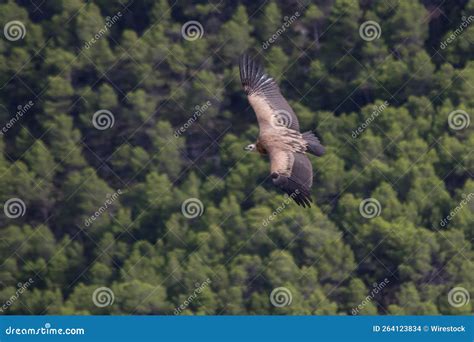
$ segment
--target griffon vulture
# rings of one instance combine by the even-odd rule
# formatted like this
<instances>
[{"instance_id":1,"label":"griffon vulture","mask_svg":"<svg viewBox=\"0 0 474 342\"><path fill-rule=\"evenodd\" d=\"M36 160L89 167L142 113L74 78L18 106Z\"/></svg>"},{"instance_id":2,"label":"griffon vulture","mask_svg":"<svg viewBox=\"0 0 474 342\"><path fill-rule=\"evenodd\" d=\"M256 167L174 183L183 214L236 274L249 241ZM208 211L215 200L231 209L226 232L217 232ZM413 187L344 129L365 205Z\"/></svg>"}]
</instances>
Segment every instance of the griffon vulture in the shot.
<instances>
[{"instance_id":1,"label":"griffon vulture","mask_svg":"<svg viewBox=\"0 0 474 342\"><path fill-rule=\"evenodd\" d=\"M250 104L255 111L259 127L259 135L255 144L248 145L244 150L251 151L256 151L262 154L268 154L270 161L271 177L274 184L285 192L299 205L305 207L310 207L311 198L310 191L313 181L313 175L312 166L306 154L308 152L316 156L323 156L325 149L317 137L311 132L300 133L299 122L294 112L282 95L276 82L268 75L264 71L261 65L245 54L240 59L239 65L241 82L246 93Z\"/></svg>"}]
</instances>

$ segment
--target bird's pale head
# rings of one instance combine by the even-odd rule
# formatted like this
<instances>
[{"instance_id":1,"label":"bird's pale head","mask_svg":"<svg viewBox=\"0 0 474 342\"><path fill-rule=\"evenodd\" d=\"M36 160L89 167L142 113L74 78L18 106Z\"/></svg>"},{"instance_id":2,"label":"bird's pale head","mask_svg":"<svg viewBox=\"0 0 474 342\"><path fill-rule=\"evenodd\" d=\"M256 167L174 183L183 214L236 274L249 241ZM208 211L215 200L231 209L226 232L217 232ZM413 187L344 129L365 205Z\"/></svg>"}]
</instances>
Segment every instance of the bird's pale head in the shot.
<instances>
[{"instance_id":1,"label":"bird's pale head","mask_svg":"<svg viewBox=\"0 0 474 342\"><path fill-rule=\"evenodd\" d=\"M244 150L249 151L256 151L256 144L251 144L247 145L244 149Z\"/></svg>"}]
</instances>

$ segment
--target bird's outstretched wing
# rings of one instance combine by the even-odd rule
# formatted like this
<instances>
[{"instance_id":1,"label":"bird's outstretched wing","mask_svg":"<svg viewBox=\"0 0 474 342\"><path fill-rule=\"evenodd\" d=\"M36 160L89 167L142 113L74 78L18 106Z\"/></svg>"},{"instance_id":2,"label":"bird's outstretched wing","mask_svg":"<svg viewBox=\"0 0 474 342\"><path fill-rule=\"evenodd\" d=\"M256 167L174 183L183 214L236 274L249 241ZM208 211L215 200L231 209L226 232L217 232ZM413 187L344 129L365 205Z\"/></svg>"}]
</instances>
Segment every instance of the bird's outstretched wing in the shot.
<instances>
[{"instance_id":1,"label":"bird's outstretched wing","mask_svg":"<svg viewBox=\"0 0 474 342\"><path fill-rule=\"evenodd\" d=\"M310 207L310 202L312 202L310 191L313 181L313 173L312 166L307 156L302 153L274 148L270 148L268 151L270 157L271 169L271 176L274 184L285 192L299 205L305 207Z\"/></svg>"},{"instance_id":2,"label":"bird's outstretched wing","mask_svg":"<svg viewBox=\"0 0 474 342\"><path fill-rule=\"evenodd\" d=\"M245 54L240 57L239 65L241 82L248 97L248 99L256 114L259 125L261 131L275 127L285 127L299 132L300 129L298 120L294 112L284 97L283 97L277 84L273 78L266 74L261 65Z\"/></svg>"}]
</instances>

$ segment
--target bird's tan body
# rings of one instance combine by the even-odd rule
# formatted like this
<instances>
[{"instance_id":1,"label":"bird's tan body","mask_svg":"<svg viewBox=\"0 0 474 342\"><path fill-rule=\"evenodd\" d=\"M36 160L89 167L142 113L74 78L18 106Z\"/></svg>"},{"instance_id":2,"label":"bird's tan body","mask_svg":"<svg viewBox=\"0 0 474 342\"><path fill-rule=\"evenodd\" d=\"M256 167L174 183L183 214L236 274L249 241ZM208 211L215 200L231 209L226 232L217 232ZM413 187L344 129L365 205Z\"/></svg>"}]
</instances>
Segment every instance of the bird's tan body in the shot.
<instances>
[{"instance_id":1,"label":"bird's tan body","mask_svg":"<svg viewBox=\"0 0 474 342\"><path fill-rule=\"evenodd\" d=\"M282 175L287 176L291 176L291 169L294 162L293 152L306 153L307 143L303 138L301 133L283 126L276 125L274 119L275 111L262 96L249 95L248 99L256 114L260 129L260 133L256 145L257 151L262 154L266 154L270 152L271 172L275 172Z\"/></svg>"}]
</instances>

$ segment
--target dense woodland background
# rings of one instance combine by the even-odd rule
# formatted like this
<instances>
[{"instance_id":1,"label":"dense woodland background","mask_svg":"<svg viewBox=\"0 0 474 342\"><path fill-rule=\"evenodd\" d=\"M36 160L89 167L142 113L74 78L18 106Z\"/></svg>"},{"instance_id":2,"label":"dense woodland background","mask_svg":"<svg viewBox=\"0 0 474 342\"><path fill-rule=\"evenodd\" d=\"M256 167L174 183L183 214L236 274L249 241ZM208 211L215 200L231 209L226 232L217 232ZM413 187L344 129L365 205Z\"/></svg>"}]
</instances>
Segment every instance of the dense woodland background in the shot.
<instances>
[{"instance_id":1,"label":"dense woodland background","mask_svg":"<svg viewBox=\"0 0 474 342\"><path fill-rule=\"evenodd\" d=\"M474 1L413 1L331 0L207 1L82 1L78 0L16 1L0 3L0 27L15 19L26 25L25 38L14 41L0 38L0 126L4 126L26 102L35 103L0 139L0 203L19 197L26 205L26 213L16 219L0 214L0 304L6 302L29 277L35 281L3 314L172 314L208 277L211 281L181 314L348 314L372 292L373 286L388 278L388 285L363 307L359 314L466 314L473 311L472 301L459 308L449 305L447 295L453 287L464 287L474 296L474 200L464 207L443 228L440 223L474 188L473 124L459 131L448 127L448 114L456 109L474 113L474 23L462 31L444 50L439 45L474 12ZM268 160L242 149L255 140L258 130L255 117L243 93L238 76L238 56L250 48L282 86L282 90L299 117L303 130L315 129L328 149L323 158L311 158L315 171L314 206L308 210L289 203L267 226L263 223L286 199L270 182ZM292 292L292 305L278 309L268 301L271 290L282 285ZM368 220L359 213L359 202L368 197L379 200L382 210L379 216ZM92 123L93 114L102 108L112 112L116 123L110 129L97 130ZM359 26L369 19L381 25L381 37L370 42L360 38ZM189 220L180 207L187 198L197 198L205 205L203 215ZM114 304L100 308L90 299L95 289L106 286L114 292ZM182 37L181 26L192 19L203 26L203 37L190 42ZM356 139L352 134L384 100L390 104ZM86 228L84 222L120 189L123 194L95 221ZM261 47L296 11L301 15L266 50ZM96 43L85 46L119 10L122 16ZM207 100L212 104L181 134L175 134Z\"/></svg>"}]
</instances>

